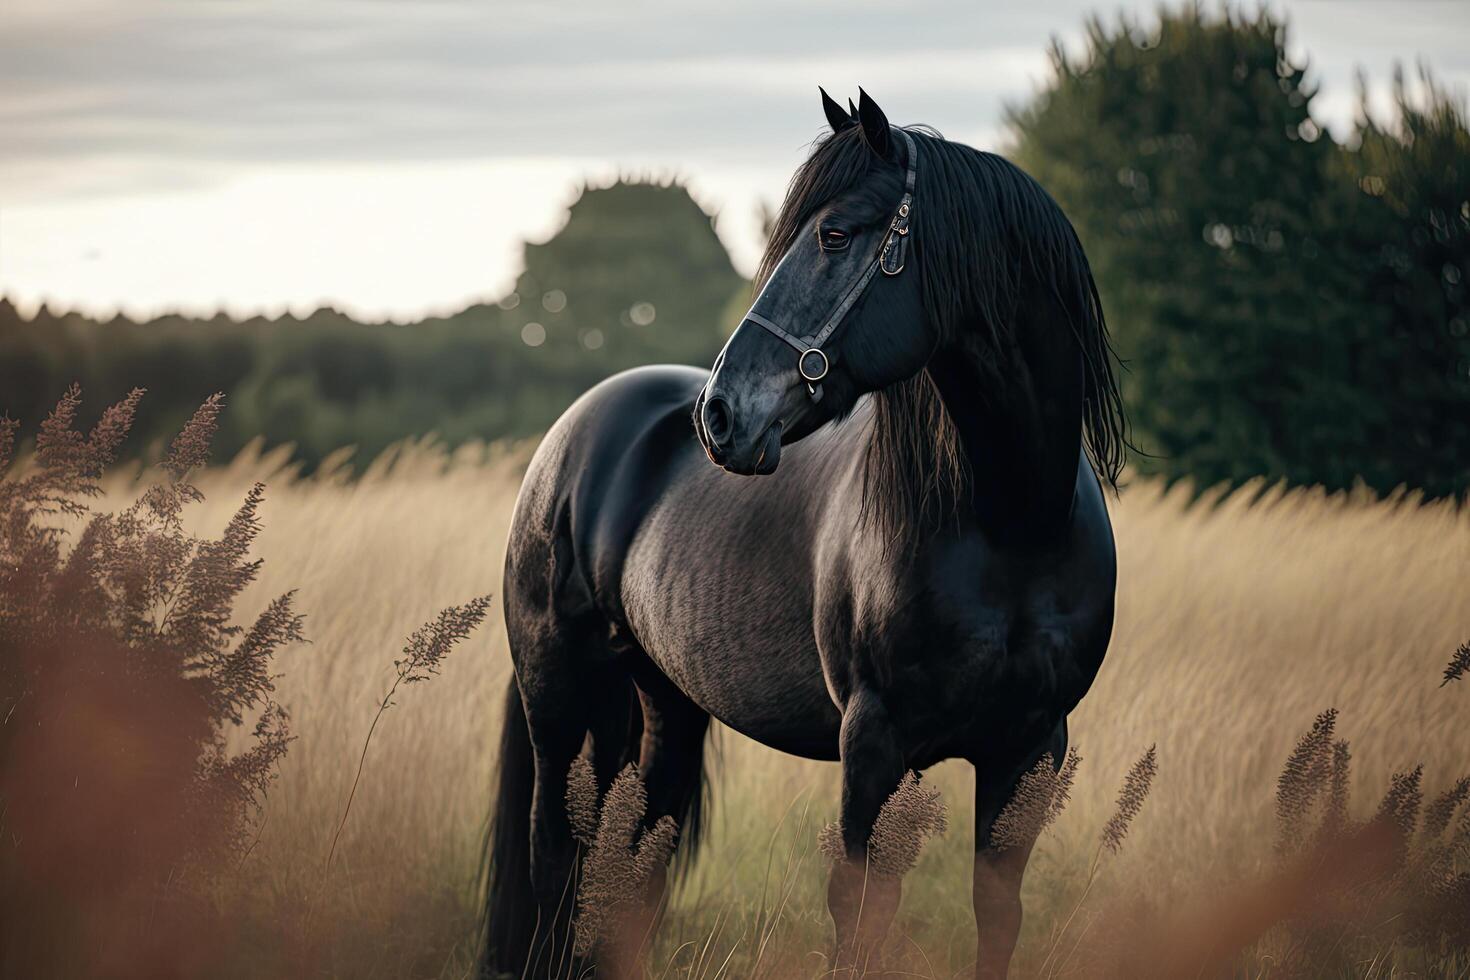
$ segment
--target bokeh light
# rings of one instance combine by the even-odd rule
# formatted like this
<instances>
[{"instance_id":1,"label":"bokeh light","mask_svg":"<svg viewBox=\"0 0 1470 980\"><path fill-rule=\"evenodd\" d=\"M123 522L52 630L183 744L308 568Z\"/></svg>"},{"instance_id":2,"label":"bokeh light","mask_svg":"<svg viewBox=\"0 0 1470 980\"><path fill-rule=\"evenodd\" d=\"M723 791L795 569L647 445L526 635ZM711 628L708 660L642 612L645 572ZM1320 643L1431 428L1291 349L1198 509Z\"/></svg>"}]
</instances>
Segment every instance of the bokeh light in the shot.
<instances>
[{"instance_id":1,"label":"bokeh light","mask_svg":"<svg viewBox=\"0 0 1470 980\"><path fill-rule=\"evenodd\" d=\"M653 323L656 317L656 310L653 304L642 300L631 307L628 314L632 323L637 326L647 326Z\"/></svg>"}]
</instances>

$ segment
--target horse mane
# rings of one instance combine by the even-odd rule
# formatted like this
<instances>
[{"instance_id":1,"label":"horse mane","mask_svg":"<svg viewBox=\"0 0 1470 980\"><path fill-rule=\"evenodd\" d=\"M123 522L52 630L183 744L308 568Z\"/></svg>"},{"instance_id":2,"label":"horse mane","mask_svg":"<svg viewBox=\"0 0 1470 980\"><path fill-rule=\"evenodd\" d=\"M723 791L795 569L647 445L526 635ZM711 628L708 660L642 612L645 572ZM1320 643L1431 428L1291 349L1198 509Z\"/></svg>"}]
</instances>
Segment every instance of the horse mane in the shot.
<instances>
[{"instance_id":1,"label":"horse mane","mask_svg":"<svg viewBox=\"0 0 1470 980\"><path fill-rule=\"evenodd\" d=\"M1123 409L1105 318L1091 269L1072 225L1049 194L1027 174L999 156L946 140L929 126L904 127L917 144L919 157L911 238L921 280L924 314L942 344L960 343L970 353L986 384L1007 384L1015 309L1026 287L1051 290L1061 304L1084 359L1083 442L1095 474L1115 491L1128 447ZM919 533L939 530L952 519L971 479L957 430L927 369L873 394L871 430L864 458L863 515L891 542ZM813 214L879 166L856 127L820 138L793 177L775 222L755 280L757 293Z\"/></svg>"}]
</instances>

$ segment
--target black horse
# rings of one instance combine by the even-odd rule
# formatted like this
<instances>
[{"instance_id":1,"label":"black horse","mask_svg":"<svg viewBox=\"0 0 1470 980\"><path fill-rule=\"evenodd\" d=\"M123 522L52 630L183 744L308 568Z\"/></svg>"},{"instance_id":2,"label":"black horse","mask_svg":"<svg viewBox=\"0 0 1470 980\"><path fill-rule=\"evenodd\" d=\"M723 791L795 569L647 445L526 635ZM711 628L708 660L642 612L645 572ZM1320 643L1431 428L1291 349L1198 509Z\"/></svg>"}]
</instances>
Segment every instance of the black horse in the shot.
<instances>
[{"instance_id":1,"label":"black horse","mask_svg":"<svg viewBox=\"0 0 1470 980\"><path fill-rule=\"evenodd\" d=\"M569 765L586 750L604 786L627 760L637 761L649 795L648 822L672 814L688 848L698 839L704 741L710 717L779 751L842 763L841 826L848 860L834 865L827 897L840 961L881 938L899 902L896 881L864 878L864 858L875 816L906 772L958 756L976 766L974 896L979 976L1004 976L1021 923L1020 884L1030 848L992 848L991 827L1020 777L1048 753L1060 763L1067 745L1066 718L1091 685L1109 642L1114 615L1115 550L1100 483L1116 486L1126 441L1108 334L1088 263L1071 224L1044 190L1011 163L919 128L895 129L866 94L846 111L821 93L832 133L819 141L790 184L759 274L759 298L710 371L656 366L616 375L580 398L549 431L530 464L514 513L504 579L505 620L515 670L503 736L499 800L490 846L486 972L547 974L564 931L576 852L563 802Z\"/></svg>"}]
</instances>

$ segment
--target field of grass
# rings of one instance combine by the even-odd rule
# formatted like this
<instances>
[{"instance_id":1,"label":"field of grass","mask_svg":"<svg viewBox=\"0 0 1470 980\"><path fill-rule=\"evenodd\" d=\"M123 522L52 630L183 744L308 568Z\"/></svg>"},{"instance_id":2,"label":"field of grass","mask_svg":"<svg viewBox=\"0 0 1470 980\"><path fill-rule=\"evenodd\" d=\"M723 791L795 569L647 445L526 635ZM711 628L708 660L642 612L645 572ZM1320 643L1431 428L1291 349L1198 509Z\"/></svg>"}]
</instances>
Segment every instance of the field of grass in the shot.
<instances>
[{"instance_id":1,"label":"field of grass","mask_svg":"<svg viewBox=\"0 0 1470 980\"><path fill-rule=\"evenodd\" d=\"M1296 739L1323 708L1339 708L1338 734L1352 741L1356 810L1371 812L1393 773L1423 762L1426 795L1470 771L1469 689L1438 686L1446 659L1470 634L1470 510L1255 488L1191 504L1188 494L1141 482L1112 503L1120 560L1118 618L1112 649L1093 690L1071 721L1082 761L1071 804L1034 853L1024 893L1028 912L1014 973L1031 976L1074 903L1125 771L1149 744L1158 745L1159 775L1121 854L1105 860L1093 895L1069 928L1078 937L1109 928L1096 910L1112 899L1139 897L1157 908L1190 907L1270 868L1275 779ZM199 476L207 501L189 512L196 531L218 533L253 478L269 484L257 549L265 571L236 608L246 618L283 590L295 589L311 641L280 656L278 689L298 736L271 791L260 837L218 899L239 927L239 940L213 972L221 976L295 976L301 948L314 947L312 974L349 977L459 977L467 974L475 936L474 879L488 805L508 652L497 615L449 656L441 677L403 689L380 723L330 874L323 867L367 733L404 636L442 607L499 589L501 553L524 450L463 450L452 457L420 444L381 460L355 483L324 474L298 480L275 458L250 453ZM653 977L751 976L819 976L826 964L825 866L816 849L817 829L836 815L838 767L785 757L725 730L715 734L712 834L700 862L678 888L651 959ZM967 766L950 762L931 772L950 809L950 832L930 846L907 881L899 921L905 968L920 976L950 977L974 955L970 904L971 776ZM131 489L116 476L102 506L124 503ZM1059 972L1084 976L1086 963L1073 961Z\"/></svg>"}]
</instances>

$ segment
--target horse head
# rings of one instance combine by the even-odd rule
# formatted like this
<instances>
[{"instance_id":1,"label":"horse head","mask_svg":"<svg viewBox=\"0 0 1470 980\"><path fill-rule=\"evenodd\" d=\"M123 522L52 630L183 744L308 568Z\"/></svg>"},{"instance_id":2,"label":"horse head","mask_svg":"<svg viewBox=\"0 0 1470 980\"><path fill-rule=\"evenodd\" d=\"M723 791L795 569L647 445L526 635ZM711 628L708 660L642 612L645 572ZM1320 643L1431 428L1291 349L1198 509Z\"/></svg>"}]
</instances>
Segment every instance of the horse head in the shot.
<instances>
[{"instance_id":1,"label":"horse head","mask_svg":"<svg viewBox=\"0 0 1470 980\"><path fill-rule=\"evenodd\" d=\"M891 127L881 108L863 92L855 111L842 110L823 90L822 101L832 132L793 179L757 278L760 288L754 303L724 347L694 407L694 426L710 460L732 472L746 475L774 473L783 446L848 413L859 397L921 372L938 342L925 319L914 244L909 238L911 213L924 205L913 197L918 150L909 134Z\"/></svg>"}]
</instances>

